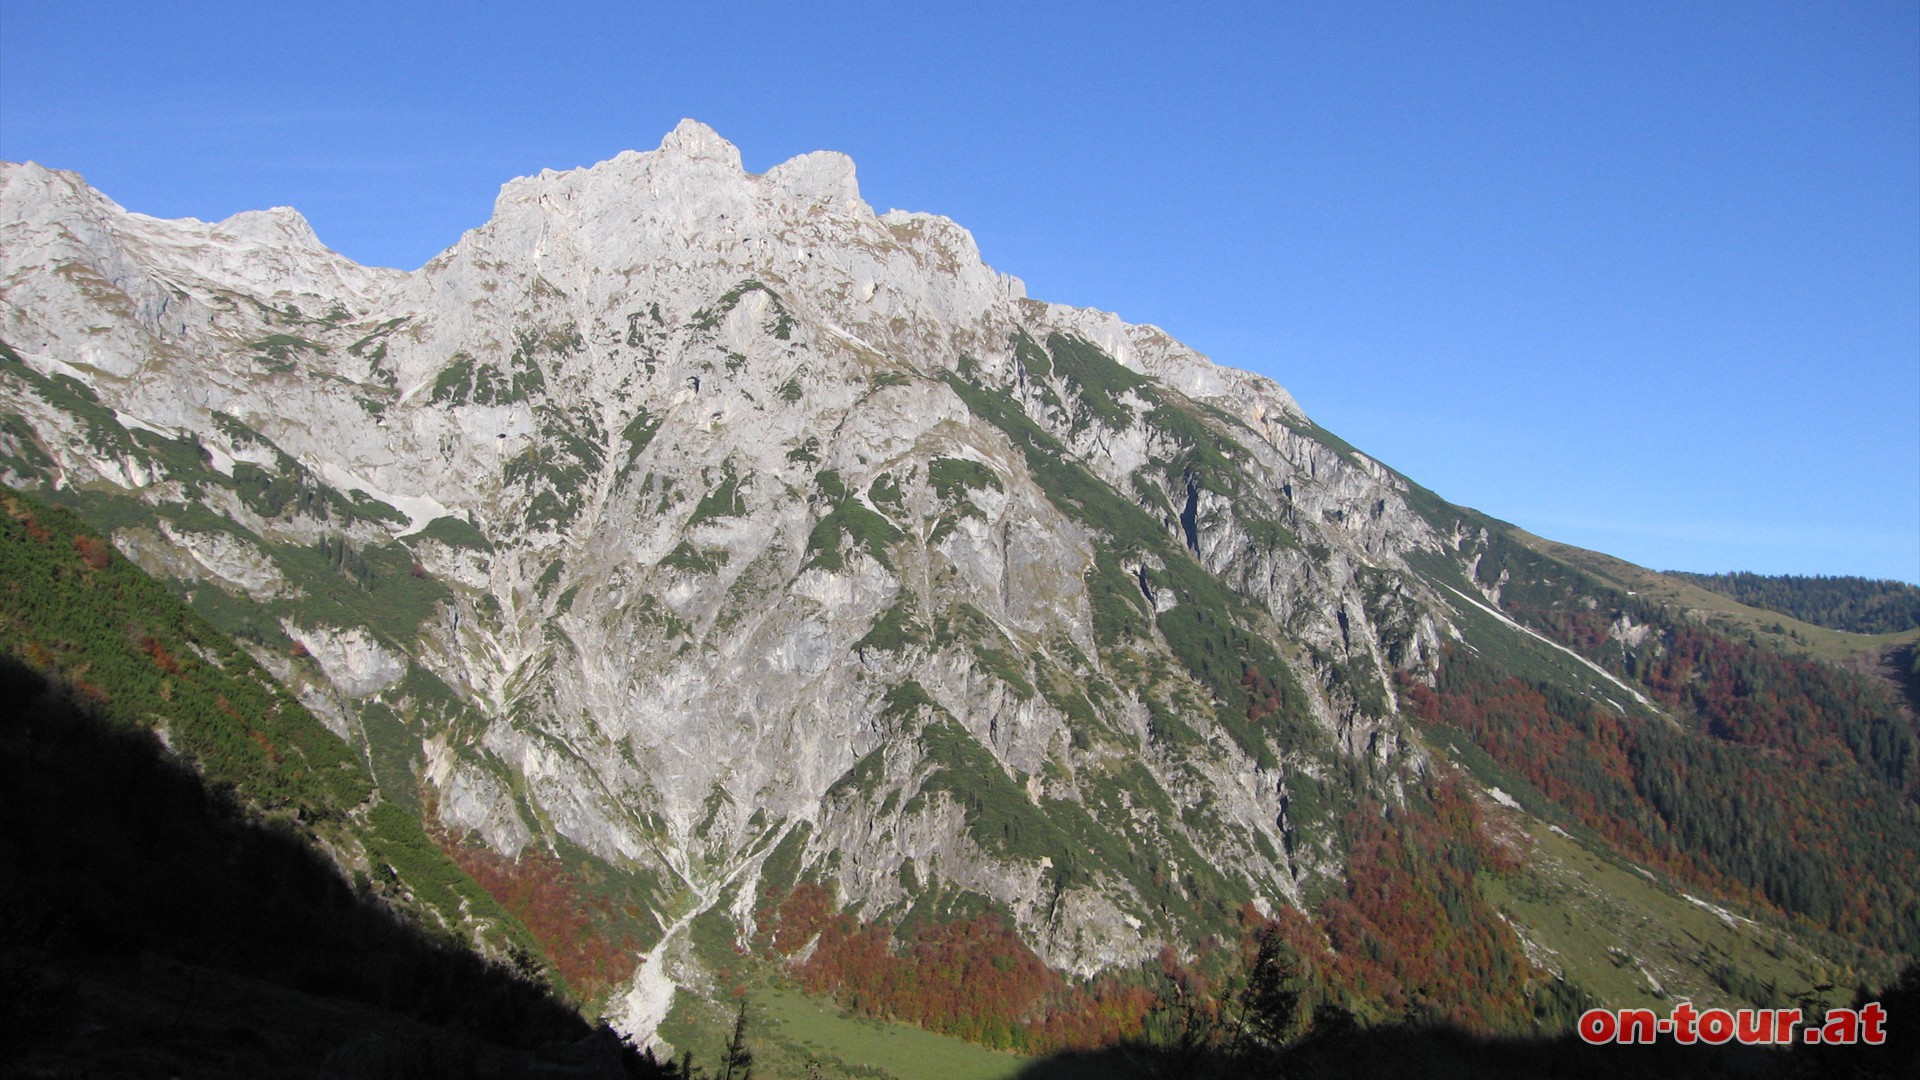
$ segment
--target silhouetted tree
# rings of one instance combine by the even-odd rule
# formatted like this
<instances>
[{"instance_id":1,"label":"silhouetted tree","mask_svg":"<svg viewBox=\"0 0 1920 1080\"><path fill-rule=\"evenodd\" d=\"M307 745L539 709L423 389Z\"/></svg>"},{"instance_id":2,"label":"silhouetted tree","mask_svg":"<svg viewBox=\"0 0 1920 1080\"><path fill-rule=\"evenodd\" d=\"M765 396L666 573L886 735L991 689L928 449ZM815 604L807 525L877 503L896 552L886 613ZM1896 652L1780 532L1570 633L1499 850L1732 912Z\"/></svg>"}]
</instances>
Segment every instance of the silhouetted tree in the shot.
<instances>
[{"instance_id":1,"label":"silhouetted tree","mask_svg":"<svg viewBox=\"0 0 1920 1080\"><path fill-rule=\"evenodd\" d=\"M751 1080L752 1074L753 1055L746 1045L748 1003L742 999L736 1018L731 1037L722 1058L721 1071L717 1080Z\"/></svg>"}]
</instances>

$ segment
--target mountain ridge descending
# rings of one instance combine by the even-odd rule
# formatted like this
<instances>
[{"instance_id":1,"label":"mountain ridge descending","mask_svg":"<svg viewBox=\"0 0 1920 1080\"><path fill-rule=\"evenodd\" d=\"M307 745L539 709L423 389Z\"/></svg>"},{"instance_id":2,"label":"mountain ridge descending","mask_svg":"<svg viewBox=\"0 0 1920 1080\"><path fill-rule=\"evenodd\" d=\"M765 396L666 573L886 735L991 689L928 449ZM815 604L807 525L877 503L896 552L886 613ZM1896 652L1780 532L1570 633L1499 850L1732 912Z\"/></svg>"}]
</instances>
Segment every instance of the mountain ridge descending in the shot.
<instances>
[{"instance_id":1,"label":"mountain ridge descending","mask_svg":"<svg viewBox=\"0 0 1920 1080\"><path fill-rule=\"evenodd\" d=\"M1028 299L1021 283L986 267L967 231L937 215L871 211L844 155L809 153L754 176L713 130L686 120L653 151L508 182L489 221L414 272L361 268L322 247L298 215L276 209L212 224L130 215L68 173L0 166L0 481L46 491L82 512L143 568L176 584L370 763L379 793L507 856L562 845L621 886L644 963L608 1010L630 1034L653 1037L680 988L709 982L687 936L702 913L724 912L744 943L762 912L764 871L829 884L839 902L882 921L1001 910L1042 960L1080 977L1146 962L1163 946L1231 930L1243 904L1275 913L1345 889L1352 809L1403 803L1448 757L1402 700L1457 648L1485 655L1635 725L1692 722L1640 677L1673 629L1563 563L1521 560L1511 527L1446 503L1321 429L1271 380L1214 365L1153 327ZM1596 643L1512 606L1554 588L1539 611L1615 606Z\"/></svg>"},{"instance_id":2,"label":"mountain ridge descending","mask_svg":"<svg viewBox=\"0 0 1920 1080\"><path fill-rule=\"evenodd\" d=\"M1920 629L1920 588L1905 582L1849 576L1762 575L1750 573L1700 574L1666 570L1667 576L1679 578L1752 606L1788 615L1826 628L1865 634L1896 634Z\"/></svg>"}]
</instances>

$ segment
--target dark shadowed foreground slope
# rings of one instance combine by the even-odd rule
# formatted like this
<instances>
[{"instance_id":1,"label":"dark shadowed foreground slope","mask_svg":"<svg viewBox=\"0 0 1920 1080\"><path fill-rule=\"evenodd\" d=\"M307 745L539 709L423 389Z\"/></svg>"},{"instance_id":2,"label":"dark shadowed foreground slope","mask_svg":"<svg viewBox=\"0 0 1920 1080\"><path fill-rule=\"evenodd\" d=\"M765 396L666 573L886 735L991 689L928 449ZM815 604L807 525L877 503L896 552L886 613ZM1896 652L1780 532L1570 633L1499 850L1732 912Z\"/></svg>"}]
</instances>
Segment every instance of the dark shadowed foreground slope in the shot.
<instances>
[{"instance_id":1,"label":"dark shadowed foreground slope","mask_svg":"<svg viewBox=\"0 0 1920 1080\"><path fill-rule=\"evenodd\" d=\"M0 534L0 969L0 1062L28 1076L520 1076L539 1066L578 1076L651 1075L647 1064L593 1028L539 979L539 961L494 925L517 969L472 950L486 935L477 918L455 935L415 892L457 888L458 871L429 845L403 846L375 821L364 778L302 709L161 589L60 511L9 495ZM316 842L367 860L352 883ZM505 923L482 903L449 906Z\"/></svg>"},{"instance_id":2,"label":"dark shadowed foreground slope","mask_svg":"<svg viewBox=\"0 0 1920 1080\"><path fill-rule=\"evenodd\" d=\"M597 1032L543 986L446 938L425 934L363 889L355 889L291 824L268 822L178 762L153 734L107 721L12 657L0 657L0 922L0 1059L23 1076L363 1077L368 1076L641 1076L657 1074L604 1032Z\"/></svg>"}]
</instances>

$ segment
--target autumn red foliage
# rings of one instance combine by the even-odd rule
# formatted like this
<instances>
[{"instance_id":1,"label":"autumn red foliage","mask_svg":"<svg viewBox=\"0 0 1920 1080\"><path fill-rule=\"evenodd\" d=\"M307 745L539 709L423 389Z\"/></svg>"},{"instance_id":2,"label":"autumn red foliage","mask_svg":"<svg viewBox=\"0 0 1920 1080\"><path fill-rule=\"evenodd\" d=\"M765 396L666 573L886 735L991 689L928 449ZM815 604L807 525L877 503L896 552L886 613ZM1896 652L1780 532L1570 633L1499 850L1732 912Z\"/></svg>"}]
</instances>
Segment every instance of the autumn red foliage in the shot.
<instances>
[{"instance_id":1,"label":"autumn red foliage","mask_svg":"<svg viewBox=\"0 0 1920 1080\"><path fill-rule=\"evenodd\" d=\"M134 642L139 650L147 655L158 669L168 675L179 674L180 664L165 647L164 643L159 637L143 633L137 633Z\"/></svg>"},{"instance_id":2,"label":"autumn red foliage","mask_svg":"<svg viewBox=\"0 0 1920 1080\"><path fill-rule=\"evenodd\" d=\"M1589 828L1637 860L1742 900L1805 916L1835 931L1898 952L1920 945L1920 844L1917 840L1913 738L1888 695L1865 680L1815 662L1782 656L1693 627L1671 627L1659 648L1609 658L1616 669L1639 680L1681 723L1630 716L1550 686L1527 683L1462 650L1446 654L1433 688L1402 677L1402 696L1423 723L1455 730ZM1558 612L1550 623L1570 641L1594 649L1594 627L1605 622L1589 612Z\"/></svg>"},{"instance_id":3,"label":"autumn red foliage","mask_svg":"<svg viewBox=\"0 0 1920 1080\"><path fill-rule=\"evenodd\" d=\"M1550 977L1530 965L1518 938L1479 893L1475 875L1513 868L1513 856L1490 839L1467 784L1442 768L1401 807L1362 806L1346 821L1349 850L1345 889L1309 913L1287 908L1265 917L1249 904L1242 911L1238 946L1202 939L1185 955L1164 948L1156 965L1124 977L1075 986L1044 966L1003 920L988 916L896 930L836 912L827 887L802 883L761 913L762 942L809 992L828 994L862 1014L901 1020L990 1045L1040 1052L1091 1048L1140 1037L1151 1023L1178 1038L1218 1039L1246 1013L1241 1000L1258 957L1283 950L1309 1001L1377 1019L1451 1023L1480 1032L1528 1031L1535 1015L1535 991Z\"/></svg>"},{"instance_id":4,"label":"autumn red foliage","mask_svg":"<svg viewBox=\"0 0 1920 1080\"><path fill-rule=\"evenodd\" d=\"M72 541L74 549L85 564L95 570L105 569L109 562L111 547L106 541L96 537L84 535L76 535Z\"/></svg>"},{"instance_id":5,"label":"autumn red foliage","mask_svg":"<svg viewBox=\"0 0 1920 1080\"><path fill-rule=\"evenodd\" d=\"M1533 972L1517 937L1480 895L1473 879L1485 866L1504 857L1482 834L1477 808L1461 781L1444 775L1429 787L1424 804L1408 808L1360 807L1348 820L1350 840L1346 894L1329 899L1319 912L1332 952L1327 964L1328 979L1357 1000L1377 1001L1402 1016L1418 1020L1442 1021L1475 1031L1518 1030L1528 1019L1527 989Z\"/></svg>"},{"instance_id":6,"label":"autumn red foliage","mask_svg":"<svg viewBox=\"0 0 1920 1080\"><path fill-rule=\"evenodd\" d=\"M1106 1045L1138 1034L1155 997L1143 988L1108 979L1076 987L1045 965L1003 920L993 916L919 924L902 932L835 912L831 895L822 885L803 882L761 916L769 949L777 956L791 958L789 969L805 990L831 995L857 1013L907 1022L988 1045L1036 1052Z\"/></svg>"},{"instance_id":7,"label":"autumn red foliage","mask_svg":"<svg viewBox=\"0 0 1920 1080\"><path fill-rule=\"evenodd\" d=\"M1541 991L1551 991L1551 975L1532 967L1517 936L1480 894L1475 877L1513 868L1513 856L1492 840L1466 783L1443 766L1401 806L1361 805L1345 821L1349 845L1345 888L1309 912L1287 907L1263 916L1250 904L1242 909L1238 965L1212 977L1228 984L1218 989L1169 958L1162 958L1170 979L1184 992L1239 1003L1244 1024L1265 1023L1268 1037L1298 1037L1323 1013L1388 1022L1445 1023L1482 1034L1527 1032L1551 1010ZM1264 989L1296 995L1297 1017L1258 1017L1260 990L1259 965L1278 957L1284 969Z\"/></svg>"},{"instance_id":8,"label":"autumn red foliage","mask_svg":"<svg viewBox=\"0 0 1920 1080\"><path fill-rule=\"evenodd\" d=\"M435 838L467 874L526 926L571 990L584 998L593 999L632 975L638 947L629 937L609 933L610 910L583 897L578 878L552 853L528 847L511 860L473 841L460 842L442 831Z\"/></svg>"},{"instance_id":9,"label":"autumn red foliage","mask_svg":"<svg viewBox=\"0 0 1920 1080\"><path fill-rule=\"evenodd\" d=\"M1920 768L1916 768L1916 741L1890 688L1850 672L1810 659L1787 656L1683 622L1665 628L1651 646L1630 652L1607 636L1609 620L1597 611L1552 609L1533 613L1534 619L1585 654L1638 681L1662 704L1688 712L1704 722L1706 733L1729 742L1765 749L1798 766L1813 768L1850 760L1892 787L1912 793L1920 784Z\"/></svg>"}]
</instances>

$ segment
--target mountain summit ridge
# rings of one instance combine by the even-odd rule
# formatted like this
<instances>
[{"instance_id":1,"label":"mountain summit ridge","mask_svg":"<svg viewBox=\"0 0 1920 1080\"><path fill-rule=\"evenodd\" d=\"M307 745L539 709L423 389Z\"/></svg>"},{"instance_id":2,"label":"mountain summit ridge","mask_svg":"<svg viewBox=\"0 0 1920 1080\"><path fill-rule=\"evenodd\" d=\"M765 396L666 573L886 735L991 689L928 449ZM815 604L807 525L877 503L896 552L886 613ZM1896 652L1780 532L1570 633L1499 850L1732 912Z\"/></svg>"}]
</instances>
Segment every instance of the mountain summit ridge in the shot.
<instances>
[{"instance_id":1,"label":"mountain summit ridge","mask_svg":"<svg viewBox=\"0 0 1920 1080\"><path fill-rule=\"evenodd\" d=\"M690 927L721 914L747 942L769 897L810 880L870 918L933 918L995 908L1051 966L1085 977L1234 926L1238 910L1302 906L1342 885L1348 812L1402 801L1435 773L1436 751L1401 708L1406 686L1428 686L1449 647L1502 655L1627 722L1668 722L1615 672L1515 621L1501 591L1532 587L1501 523L1452 507L1321 429L1270 379L1217 365L1153 327L1029 298L948 218L868 207L844 154L801 154L756 176L711 128L685 120L653 151L507 182L490 219L414 272L360 267L321 246L302 220L271 210L212 224L131 215L78 180L31 165L0 166L0 481L66 494L147 571L173 581L369 762L383 801L418 807L431 823L511 858L528 847L567 852L617 884L643 964L608 1004L630 1034L653 1037L679 986L706 980ZM1636 650L1649 638L1626 614L1600 638Z\"/></svg>"},{"instance_id":2,"label":"mountain summit ridge","mask_svg":"<svg viewBox=\"0 0 1920 1080\"><path fill-rule=\"evenodd\" d=\"M557 588L530 592L550 565L590 560L594 521L620 507L619 547L656 568L684 548L730 552L716 582L732 589L739 566L778 549L796 588L847 628L826 635L840 649L860 640L903 583L879 550L855 549L836 575L803 567L825 494L796 502L765 485L815 487L814 472L840 477L849 514L888 515L867 491L889 461L912 456L929 515L941 504L926 471L932 458L991 463L942 539L962 565L1010 557L983 523L1055 538L1085 535L1030 481L996 492L1027 466L944 382L963 363L1006 376L1051 410L1065 437L1120 483L1152 455L1146 428L1123 435L1068 415L1073 390L1056 375L1024 371L1009 343L1023 336L1045 364L1049 335L1085 342L1121 382L1148 377L1237 413L1281 445L1316 454L1284 425L1305 421L1291 398L1264 378L1217 368L1152 327L1127 326L1112 315L1028 301L1017 282L986 268L966 230L934 215L874 212L858 199L850 161L838 154L802 155L753 177L712 129L685 122L656 151L507 183L493 218L413 274L381 273L332 326L321 272L294 273L234 330L236 279L216 270L193 281L175 262L150 275L117 262L188 247L154 238L166 231L204 242L222 227L134 220L101 201L71 200L104 222L103 237L76 250L66 229L36 226L25 243L7 243L6 268L89 266L100 280L69 271L66 304L84 310L109 295L163 294L106 334L74 334L50 296L11 305L4 337L46 376L60 369L93 375L120 414L161 432L196 432L218 462L247 460L255 436L333 487L393 505L426 503L380 540L416 536L428 515L468 521L501 550L500 528L518 534L528 563L429 545L421 560L434 575L506 601L488 663L442 675L492 712L511 708L514 676L539 653ZM610 458L641 451L610 434L646 425L682 433L680 469L739 476L728 513L694 512L694 529L650 527ZM474 775L461 782L427 741L435 775L449 777L441 812L510 851L530 832L503 824L499 792ZM995 594L980 632L1032 634L1061 616L1090 656L1086 602L1020 612L1023 598L1002 594L1006 570L973 572ZM673 617L709 624L724 596L675 570L659 570ZM428 655L466 657L481 611L425 624ZM1076 582L1093 559L1082 539L1057 566L1050 542L1013 562L1048 567L1045 577ZM586 846L608 857L634 857L645 845L603 821ZM820 764L800 805L811 807L854 760L842 749ZM289 632L379 651L382 643L287 619ZM262 343L283 338L293 370L259 371ZM1126 416L1144 402L1123 387L1098 398L1108 416ZM1322 452L1327 464L1369 490L1384 477ZM582 427L597 444L557 467L546 449L578 445ZM289 242L281 257L331 263L335 256ZM1032 773L1046 756L1040 746L1015 750L1002 745ZM135 472L98 460L75 468L129 479ZM214 417L228 417L251 433L228 443ZM227 355L224 365L176 360L189 350ZM247 533L273 534L269 520L242 513ZM592 692L574 706L628 711ZM389 642L374 669L394 671L399 651ZM1196 513L1213 513L1214 492L1193 492ZM497 803L485 811L463 797L485 789ZM1062 715L1036 696L1017 710ZM831 430L840 440L816 453L805 449ZM631 675L609 674L593 686L630 684ZM347 534L369 543L377 536L359 522ZM29 216L6 200L6 221ZM656 482L646 499L670 506Z\"/></svg>"}]
</instances>

